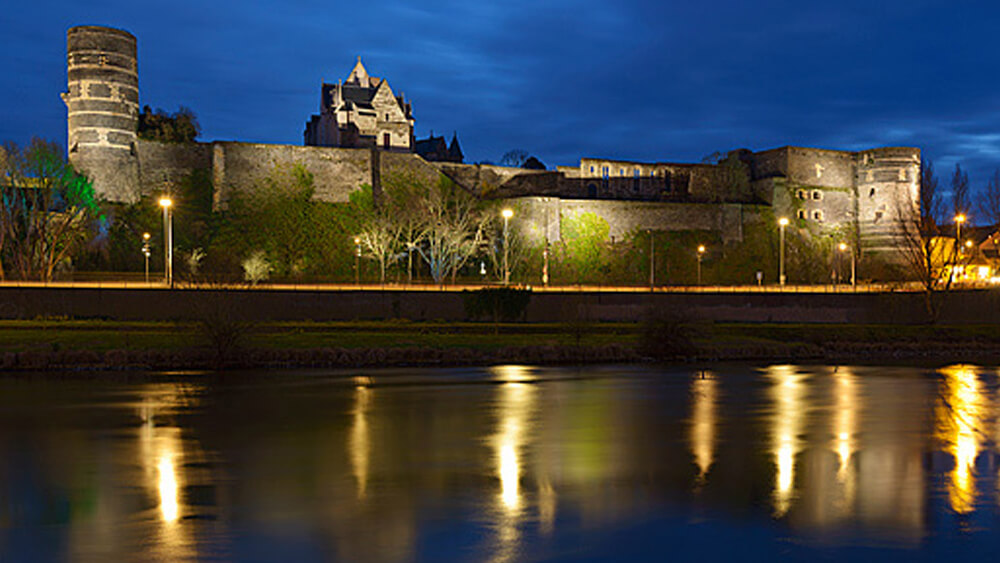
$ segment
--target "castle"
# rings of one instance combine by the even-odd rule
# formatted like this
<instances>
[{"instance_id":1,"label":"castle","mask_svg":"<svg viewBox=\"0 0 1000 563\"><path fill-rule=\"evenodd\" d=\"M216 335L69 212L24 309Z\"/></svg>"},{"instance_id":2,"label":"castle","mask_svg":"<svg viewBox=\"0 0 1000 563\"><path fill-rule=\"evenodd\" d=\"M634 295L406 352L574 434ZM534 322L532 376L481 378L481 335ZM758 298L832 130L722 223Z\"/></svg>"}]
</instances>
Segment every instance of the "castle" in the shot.
<instances>
[{"instance_id":1,"label":"castle","mask_svg":"<svg viewBox=\"0 0 1000 563\"><path fill-rule=\"evenodd\" d=\"M854 152L794 147L784 147L760 152L734 151L715 164L649 163L583 157L577 165L542 171L459 163L441 138L424 148L445 157L428 160L414 152L412 104L394 94L385 79L371 77L359 59L345 82L321 85L321 112L307 121L304 146L220 142L173 144L137 139L139 101L136 38L127 32L106 27L82 26L67 30L68 91L62 95L68 110L68 150L71 163L90 177L99 196L111 201L134 202L143 194L159 194L198 170L212 177L215 206L224 207L231 190L250 189L280 163L302 163L315 177L315 198L342 203L363 183L380 191L382 177L404 171L435 182L442 174L480 197L516 200L521 224L529 235L550 242L559 240L561 219L571 213L594 212L608 221L612 239L639 230L675 231L702 230L718 232L724 241L741 241L746 223L788 217L800 234L817 239L843 238L853 228L865 253L891 255L900 228L899 213L917 206L920 163L920 149L903 147L879 148Z\"/></svg>"},{"instance_id":2,"label":"castle","mask_svg":"<svg viewBox=\"0 0 1000 563\"><path fill-rule=\"evenodd\" d=\"M411 151L414 145L412 108L402 95L396 97L385 79L369 76L359 57L356 64L346 80L337 84L321 84L321 113L313 116L307 123L304 135L305 145L331 147L378 147L384 150L396 150Z\"/></svg>"}]
</instances>

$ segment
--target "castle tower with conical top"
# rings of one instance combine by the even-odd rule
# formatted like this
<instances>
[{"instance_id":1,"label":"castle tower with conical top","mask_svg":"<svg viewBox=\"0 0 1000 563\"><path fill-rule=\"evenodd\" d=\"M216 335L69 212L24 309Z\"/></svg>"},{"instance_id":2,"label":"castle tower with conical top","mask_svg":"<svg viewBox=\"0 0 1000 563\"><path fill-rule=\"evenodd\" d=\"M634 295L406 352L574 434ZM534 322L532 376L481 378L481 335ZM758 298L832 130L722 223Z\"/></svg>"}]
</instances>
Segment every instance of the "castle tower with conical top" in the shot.
<instances>
[{"instance_id":1,"label":"castle tower with conical top","mask_svg":"<svg viewBox=\"0 0 1000 563\"><path fill-rule=\"evenodd\" d=\"M138 175L137 138L139 103L136 38L126 31L101 26L79 26L68 29L67 36L68 91L61 95L68 108L68 133L67 146L70 163L94 181L95 196L113 201L132 202L139 198Z\"/></svg>"}]
</instances>

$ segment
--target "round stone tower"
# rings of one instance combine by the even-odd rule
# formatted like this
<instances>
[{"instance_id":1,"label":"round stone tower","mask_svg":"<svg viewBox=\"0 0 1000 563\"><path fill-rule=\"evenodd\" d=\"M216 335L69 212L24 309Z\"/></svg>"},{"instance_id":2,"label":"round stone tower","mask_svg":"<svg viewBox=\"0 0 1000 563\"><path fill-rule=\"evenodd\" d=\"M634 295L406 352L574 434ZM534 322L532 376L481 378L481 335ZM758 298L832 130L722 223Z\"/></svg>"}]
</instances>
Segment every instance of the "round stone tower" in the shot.
<instances>
[{"instance_id":1,"label":"round stone tower","mask_svg":"<svg viewBox=\"0 0 1000 563\"><path fill-rule=\"evenodd\" d=\"M67 43L68 91L62 95L68 109L68 149L70 162L92 180L96 196L112 201L131 202L138 200L138 176L137 135L139 107L136 38L128 32L112 28L96 26L79 26L67 30Z\"/></svg>"}]
</instances>

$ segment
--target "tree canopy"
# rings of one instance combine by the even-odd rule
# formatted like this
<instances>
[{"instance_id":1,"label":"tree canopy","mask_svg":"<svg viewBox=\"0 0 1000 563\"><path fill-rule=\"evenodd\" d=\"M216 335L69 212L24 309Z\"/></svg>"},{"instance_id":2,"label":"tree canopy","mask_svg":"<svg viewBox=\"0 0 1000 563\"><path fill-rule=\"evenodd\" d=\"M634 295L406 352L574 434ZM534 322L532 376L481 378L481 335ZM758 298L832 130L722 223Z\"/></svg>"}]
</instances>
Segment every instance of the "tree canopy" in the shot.
<instances>
[{"instance_id":1,"label":"tree canopy","mask_svg":"<svg viewBox=\"0 0 1000 563\"><path fill-rule=\"evenodd\" d=\"M182 106L174 113L168 113L158 107L154 112L147 104L139 115L138 134L139 138L170 143L184 143L193 142L200 134L200 126L192 109Z\"/></svg>"}]
</instances>

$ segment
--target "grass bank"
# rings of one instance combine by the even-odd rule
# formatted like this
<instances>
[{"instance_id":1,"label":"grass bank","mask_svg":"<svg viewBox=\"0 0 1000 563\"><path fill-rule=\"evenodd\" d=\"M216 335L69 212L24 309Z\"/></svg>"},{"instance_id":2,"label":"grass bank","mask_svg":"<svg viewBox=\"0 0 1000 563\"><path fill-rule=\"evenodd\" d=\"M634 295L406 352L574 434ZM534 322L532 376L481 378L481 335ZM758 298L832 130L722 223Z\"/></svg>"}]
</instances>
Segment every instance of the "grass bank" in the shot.
<instances>
[{"instance_id":1,"label":"grass bank","mask_svg":"<svg viewBox=\"0 0 1000 563\"><path fill-rule=\"evenodd\" d=\"M0 370L129 369L208 369L229 366L248 367L481 364L508 362L535 363L620 362L650 361L657 349L682 350L659 356L665 360L852 361L923 358L950 361L995 361L1000 358L1000 330L992 326L807 325L795 324L680 323L667 333L651 333L643 323L448 323L387 321L383 322L271 323L240 327L232 345L222 350L212 344L211 328L195 323L130 322L59 320L0 321ZM677 348L670 339L688 339L687 347Z\"/></svg>"}]
</instances>

